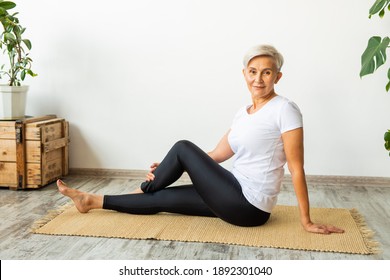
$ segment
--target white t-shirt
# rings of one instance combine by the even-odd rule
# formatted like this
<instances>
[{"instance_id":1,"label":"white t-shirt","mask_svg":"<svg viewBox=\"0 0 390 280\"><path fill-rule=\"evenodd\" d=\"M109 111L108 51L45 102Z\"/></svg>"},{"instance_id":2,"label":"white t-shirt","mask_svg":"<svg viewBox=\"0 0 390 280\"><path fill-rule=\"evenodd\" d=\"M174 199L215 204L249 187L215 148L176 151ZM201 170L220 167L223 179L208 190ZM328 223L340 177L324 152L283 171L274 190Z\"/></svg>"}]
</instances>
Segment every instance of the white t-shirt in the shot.
<instances>
[{"instance_id":1,"label":"white t-shirt","mask_svg":"<svg viewBox=\"0 0 390 280\"><path fill-rule=\"evenodd\" d=\"M286 162L286 157L284 152L284 148L281 136L284 132L298 128L303 127L302 115L297 105L286 98L281 96L275 96L258 111L252 114L247 113L247 109L251 106L246 106L240 109L234 118L231 130L228 136L228 140L232 150L235 154L233 160L232 172L241 185L243 193L247 200L256 207L262 210L270 213L276 203L284 173L284 166Z\"/></svg>"}]
</instances>

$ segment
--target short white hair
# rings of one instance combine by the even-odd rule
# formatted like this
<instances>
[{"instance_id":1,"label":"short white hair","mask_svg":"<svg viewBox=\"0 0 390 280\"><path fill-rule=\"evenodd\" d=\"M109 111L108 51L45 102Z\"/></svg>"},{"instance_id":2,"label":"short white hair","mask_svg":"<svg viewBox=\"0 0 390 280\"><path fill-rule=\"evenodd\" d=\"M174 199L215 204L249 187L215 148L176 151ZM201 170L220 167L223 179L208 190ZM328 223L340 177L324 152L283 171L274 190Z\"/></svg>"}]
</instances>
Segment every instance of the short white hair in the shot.
<instances>
[{"instance_id":1,"label":"short white hair","mask_svg":"<svg viewBox=\"0 0 390 280\"><path fill-rule=\"evenodd\" d=\"M261 56L268 56L273 58L277 68L279 72L283 66L284 60L283 56L279 53L277 49L271 45L257 45L248 50L244 56L243 63L245 68L246 68L251 60L256 57Z\"/></svg>"}]
</instances>

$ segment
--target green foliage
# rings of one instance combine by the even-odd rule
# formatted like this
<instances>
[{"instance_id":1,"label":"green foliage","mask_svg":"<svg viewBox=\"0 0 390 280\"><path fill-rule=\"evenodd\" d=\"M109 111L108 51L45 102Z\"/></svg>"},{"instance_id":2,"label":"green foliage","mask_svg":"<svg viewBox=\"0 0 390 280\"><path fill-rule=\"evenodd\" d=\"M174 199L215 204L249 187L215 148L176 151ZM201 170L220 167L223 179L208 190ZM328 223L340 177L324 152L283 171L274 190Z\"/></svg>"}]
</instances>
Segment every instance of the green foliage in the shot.
<instances>
[{"instance_id":1,"label":"green foliage","mask_svg":"<svg viewBox=\"0 0 390 280\"><path fill-rule=\"evenodd\" d=\"M5 65L2 65L0 71L0 79L3 75L8 76L9 80L8 85L13 86L20 86L22 80L23 82L27 74L33 77L37 75L31 69L32 60L26 50L31 50L32 46L31 41L22 37L26 29L21 26L17 17L18 13L10 14L7 11L17 6L14 2L8 1L0 0L0 21L4 30L0 38L0 48L3 49L3 54L8 55L9 65L9 69L5 72Z\"/></svg>"},{"instance_id":2,"label":"green foliage","mask_svg":"<svg viewBox=\"0 0 390 280\"><path fill-rule=\"evenodd\" d=\"M376 1L372 7L370 8L369 13L369 18L371 18L373 14L374 15L378 13L381 18L384 16L386 8L387 7L390 12L390 0L376 0Z\"/></svg>"},{"instance_id":3,"label":"green foliage","mask_svg":"<svg viewBox=\"0 0 390 280\"><path fill-rule=\"evenodd\" d=\"M386 62L386 50L390 43L390 38L388 37L382 38L378 36L374 36L369 39L367 48L362 55L361 65L362 64L360 75L361 77L368 74L371 74L382 65Z\"/></svg>"},{"instance_id":4,"label":"green foliage","mask_svg":"<svg viewBox=\"0 0 390 280\"><path fill-rule=\"evenodd\" d=\"M388 130L384 135L385 144L384 145L386 150L390 151L390 130ZM390 153L389 154L390 156Z\"/></svg>"},{"instance_id":5,"label":"green foliage","mask_svg":"<svg viewBox=\"0 0 390 280\"><path fill-rule=\"evenodd\" d=\"M374 73L379 67L385 63L387 58L386 55L387 48L390 48L390 38L388 37L373 36L369 40L366 49L362 55L361 60L361 66L360 77L370 74ZM369 18L376 14L378 14L382 19L385 14L386 9L390 10L390 0L377 0L370 9L369 12ZM388 73L388 82L386 86L387 93L390 89L390 67Z\"/></svg>"},{"instance_id":6,"label":"green foliage","mask_svg":"<svg viewBox=\"0 0 390 280\"><path fill-rule=\"evenodd\" d=\"M376 71L379 67L385 63L387 58L386 55L387 48L390 48L390 38L388 37L381 38L380 36L374 36L369 39L366 49L362 55L361 60L361 66L360 77L363 77L365 75L371 74ZM372 7L370 8L369 13L369 18L376 14L378 14L380 18L383 18L385 14L386 8L390 11L390 0L376 0ZM390 152L390 129L384 135L385 144L384 145L386 150ZM386 88L387 93L390 89L390 67L387 72L388 82Z\"/></svg>"}]
</instances>

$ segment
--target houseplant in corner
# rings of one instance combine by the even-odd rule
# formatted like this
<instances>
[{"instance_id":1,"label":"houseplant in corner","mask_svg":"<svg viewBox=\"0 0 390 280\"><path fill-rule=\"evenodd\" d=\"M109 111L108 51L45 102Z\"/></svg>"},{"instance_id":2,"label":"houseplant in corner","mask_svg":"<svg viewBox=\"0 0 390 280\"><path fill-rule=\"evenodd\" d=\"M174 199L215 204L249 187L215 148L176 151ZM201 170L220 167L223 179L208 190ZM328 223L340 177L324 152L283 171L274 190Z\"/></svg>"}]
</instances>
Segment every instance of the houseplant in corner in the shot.
<instances>
[{"instance_id":1,"label":"houseplant in corner","mask_svg":"<svg viewBox=\"0 0 390 280\"><path fill-rule=\"evenodd\" d=\"M377 69L385 63L387 58L386 54L387 50L390 46L390 39L388 36L384 37L374 36L369 39L366 49L362 55L361 60L361 66L360 77L370 74L374 73ZM390 10L390 0L376 0L372 7L370 8L369 13L369 18L377 13L381 19L385 14L386 9ZM390 152L390 129L384 134L385 145L385 149ZM390 89L390 67L387 72L388 82L386 86L387 93Z\"/></svg>"},{"instance_id":2,"label":"houseplant in corner","mask_svg":"<svg viewBox=\"0 0 390 280\"><path fill-rule=\"evenodd\" d=\"M17 17L18 13L10 14L8 11L12 9L16 6L15 2L0 0L0 21L3 28L0 38L0 50L4 55L8 61L8 64L3 64L0 69L0 78L4 78L8 79L7 84L0 84L0 90L1 98L3 105L0 109L0 119L16 119L25 116L26 96L29 87L21 84L27 75L36 76L36 75L31 69L32 60L26 50L31 50L31 42L27 39L23 39L23 35L26 30L21 25Z\"/></svg>"}]
</instances>

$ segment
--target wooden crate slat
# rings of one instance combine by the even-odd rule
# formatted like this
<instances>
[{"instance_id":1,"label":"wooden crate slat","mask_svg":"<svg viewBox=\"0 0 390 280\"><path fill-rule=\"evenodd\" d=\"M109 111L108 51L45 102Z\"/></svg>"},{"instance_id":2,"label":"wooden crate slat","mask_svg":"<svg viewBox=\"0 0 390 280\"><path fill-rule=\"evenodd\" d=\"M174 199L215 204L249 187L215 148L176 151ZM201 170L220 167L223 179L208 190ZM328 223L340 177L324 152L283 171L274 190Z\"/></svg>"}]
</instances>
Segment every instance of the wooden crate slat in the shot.
<instances>
[{"instance_id":1,"label":"wooden crate slat","mask_svg":"<svg viewBox=\"0 0 390 280\"><path fill-rule=\"evenodd\" d=\"M52 182L63 175L62 172L62 158L58 158L50 161L46 161L45 166L42 167L43 172L42 173L42 184L45 185L49 183L50 182Z\"/></svg>"},{"instance_id":2,"label":"wooden crate slat","mask_svg":"<svg viewBox=\"0 0 390 280\"><path fill-rule=\"evenodd\" d=\"M41 164L37 163L28 163L26 164L27 172L27 177L26 179L27 183L27 187L30 185L41 185L42 187L42 179Z\"/></svg>"},{"instance_id":3,"label":"wooden crate slat","mask_svg":"<svg viewBox=\"0 0 390 280\"><path fill-rule=\"evenodd\" d=\"M14 163L16 160L16 145L15 140L5 139L0 139L0 162L4 161L9 162L13 161Z\"/></svg>"},{"instance_id":4,"label":"wooden crate slat","mask_svg":"<svg viewBox=\"0 0 390 280\"><path fill-rule=\"evenodd\" d=\"M15 139L15 125L13 122L12 124L7 122L6 123L1 122L0 129L0 139Z\"/></svg>"},{"instance_id":5,"label":"wooden crate slat","mask_svg":"<svg viewBox=\"0 0 390 280\"><path fill-rule=\"evenodd\" d=\"M58 123L65 120L62 118L50 118L52 119L44 120L40 121L26 124L27 127L37 127L46 126L54 123Z\"/></svg>"},{"instance_id":6,"label":"wooden crate slat","mask_svg":"<svg viewBox=\"0 0 390 280\"><path fill-rule=\"evenodd\" d=\"M27 125L29 125L31 123L39 123L43 121L54 119L58 118L57 117L56 115L46 115L44 116L34 117L26 118L21 121Z\"/></svg>"},{"instance_id":7,"label":"wooden crate slat","mask_svg":"<svg viewBox=\"0 0 390 280\"><path fill-rule=\"evenodd\" d=\"M40 163L41 161L41 156L42 152L41 145L40 141L26 141L26 162L31 163Z\"/></svg>"},{"instance_id":8,"label":"wooden crate slat","mask_svg":"<svg viewBox=\"0 0 390 280\"><path fill-rule=\"evenodd\" d=\"M41 129L38 127L26 127L26 131L25 134L26 140L35 140L40 141L41 139Z\"/></svg>"},{"instance_id":9,"label":"wooden crate slat","mask_svg":"<svg viewBox=\"0 0 390 280\"><path fill-rule=\"evenodd\" d=\"M48 153L49 152L57 149L62 148L68 145L68 143L69 139L65 138L61 138L61 139L54 140L43 144L43 151L44 153Z\"/></svg>"},{"instance_id":10,"label":"wooden crate slat","mask_svg":"<svg viewBox=\"0 0 390 280\"><path fill-rule=\"evenodd\" d=\"M16 162L0 162L0 186L16 186L17 182L16 171Z\"/></svg>"},{"instance_id":11,"label":"wooden crate slat","mask_svg":"<svg viewBox=\"0 0 390 280\"><path fill-rule=\"evenodd\" d=\"M54 150L44 154L43 156L45 156L47 161L48 162L49 162L56 159L62 159L63 155L62 153L62 149L56 149L58 150Z\"/></svg>"}]
</instances>

